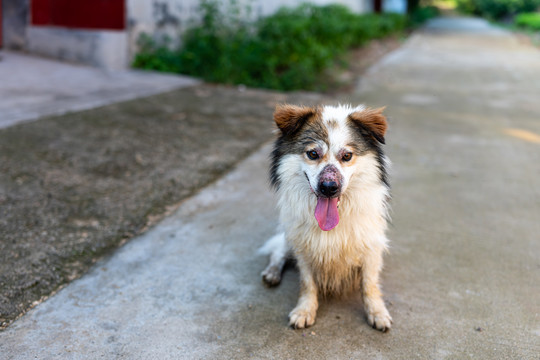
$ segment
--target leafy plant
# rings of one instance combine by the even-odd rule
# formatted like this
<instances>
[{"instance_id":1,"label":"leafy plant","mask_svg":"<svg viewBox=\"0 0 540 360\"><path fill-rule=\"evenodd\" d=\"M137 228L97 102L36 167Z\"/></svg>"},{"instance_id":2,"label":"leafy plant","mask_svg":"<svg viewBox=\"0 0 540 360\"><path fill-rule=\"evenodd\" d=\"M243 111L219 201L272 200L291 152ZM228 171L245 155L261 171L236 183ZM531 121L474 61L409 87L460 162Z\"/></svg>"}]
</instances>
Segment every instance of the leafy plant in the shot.
<instances>
[{"instance_id":1,"label":"leafy plant","mask_svg":"<svg viewBox=\"0 0 540 360\"><path fill-rule=\"evenodd\" d=\"M464 12L482 16L491 19L500 19L520 13L533 11L540 6L540 0L457 0L458 9Z\"/></svg>"},{"instance_id":2,"label":"leafy plant","mask_svg":"<svg viewBox=\"0 0 540 360\"><path fill-rule=\"evenodd\" d=\"M146 34L139 39L140 51L136 56L133 65L141 68L181 73L200 77L207 81L236 84L285 90L317 88L320 74L350 48L359 46L372 39L386 36L403 30L406 25L406 17L396 14L355 14L343 5L316 6L306 3L295 8L282 8L272 15L255 21L243 21L237 4L234 0L225 12L218 0L203 0L201 4L201 19L199 24L186 31L180 48L171 49L167 40L155 41Z\"/></svg>"},{"instance_id":3,"label":"leafy plant","mask_svg":"<svg viewBox=\"0 0 540 360\"><path fill-rule=\"evenodd\" d=\"M516 16L514 20L515 24L521 27L526 28L533 30L540 31L540 15L539 11L534 13L523 13Z\"/></svg>"},{"instance_id":4,"label":"leafy plant","mask_svg":"<svg viewBox=\"0 0 540 360\"><path fill-rule=\"evenodd\" d=\"M439 9L435 6L428 6L418 7L409 14L409 20L412 25L418 25L422 24L428 20L435 17L439 16Z\"/></svg>"}]
</instances>

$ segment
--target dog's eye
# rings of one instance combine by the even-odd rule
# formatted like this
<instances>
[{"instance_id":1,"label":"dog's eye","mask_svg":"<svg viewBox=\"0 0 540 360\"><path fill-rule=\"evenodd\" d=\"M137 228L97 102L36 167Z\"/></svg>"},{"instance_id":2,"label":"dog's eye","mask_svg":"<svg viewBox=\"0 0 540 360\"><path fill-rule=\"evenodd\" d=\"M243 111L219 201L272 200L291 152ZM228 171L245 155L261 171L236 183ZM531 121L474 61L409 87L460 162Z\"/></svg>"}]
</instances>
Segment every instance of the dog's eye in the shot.
<instances>
[{"instance_id":1,"label":"dog's eye","mask_svg":"<svg viewBox=\"0 0 540 360\"><path fill-rule=\"evenodd\" d=\"M343 154L342 159L343 161L347 162L351 160L352 158L352 153L350 152L346 152L348 153Z\"/></svg>"},{"instance_id":2,"label":"dog's eye","mask_svg":"<svg viewBox=\"0 0 540 360\"><path fill-rule=\"evenodd\" d=\"M318 151L313 150L306 152L307 157L311 160L315 160L319 158L319 156L317 152Z\"/></svg>"}]
</instances>

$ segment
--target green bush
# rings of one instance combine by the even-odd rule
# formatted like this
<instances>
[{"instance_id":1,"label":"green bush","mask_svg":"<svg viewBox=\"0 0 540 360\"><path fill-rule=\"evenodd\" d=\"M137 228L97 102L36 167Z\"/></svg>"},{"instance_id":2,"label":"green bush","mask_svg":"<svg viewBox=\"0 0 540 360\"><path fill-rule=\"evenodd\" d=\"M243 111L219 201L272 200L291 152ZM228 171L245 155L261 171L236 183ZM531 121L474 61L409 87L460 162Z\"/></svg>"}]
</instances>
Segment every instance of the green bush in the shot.
<instances>
[{"instance_id":1,"label":"green bush","mask_svg":"<svg viewBox=\"0 0 540 360\"><path fill-rule=\"evenodd\" d=\"M318 6L307 4L294 8L282 8L273 15L254 22L241 22L237 16L221 12L218 0L206 0L201 3L201 24L191 28L183 36L181 48L171 49L167 41L154 41L148 36L142 36L139 41L140 51L135 58L133 66L140 68L180 73L200 77L207 81L236 84L285 90L302 89L316 89L320 73L350 48L364 44L371 39L383 37L403 30L406 25L406 17L396 14L355 14L342 5Z\"/></svg>"},{"instance_id":2,"label":"green bush","mask_svg":"<svg viewBox=\"0 0 540 360\"><path fill-rule=\"evenodd\" d=\"M462 13L469 14L478 14L476 10L476 6L475 5L474 0L456 0L456 9Z\"/></svg>"},{"instance_id":3,"label":"green bush","mask_svg":"<svg viewBox=\"0 0 540 360\"><path fill-rule=\"evenodd\" d=\"M540 31L540 12L535 12L537 13L523 13L516 16L514 20L515 24L521 27L522 27L534 30Z\"/></svg>"},{"instance_id":4,"label":"green bush","mask_svg":"<svg viewBox=\"0 0 540 360\"><path fill-rule=\"evenodd\" d=\"M458 9L464 12L477 15L496 20L514 15L518 13L535 11L540 5L540 0L457 0Z\"/></svg>"},{"instance_id":5,"label":"green bush","mask_svg":"<svg viewBox=\"0 0 540 360\"><path fill-rule=\"evenodd\" d=\"M432 18L437 17L440 13L438 8L434 6L424 6L415 8L410 14L409 17L409 22L414 26L422 24L428 20Z\"/></svg>"}]
</instances>

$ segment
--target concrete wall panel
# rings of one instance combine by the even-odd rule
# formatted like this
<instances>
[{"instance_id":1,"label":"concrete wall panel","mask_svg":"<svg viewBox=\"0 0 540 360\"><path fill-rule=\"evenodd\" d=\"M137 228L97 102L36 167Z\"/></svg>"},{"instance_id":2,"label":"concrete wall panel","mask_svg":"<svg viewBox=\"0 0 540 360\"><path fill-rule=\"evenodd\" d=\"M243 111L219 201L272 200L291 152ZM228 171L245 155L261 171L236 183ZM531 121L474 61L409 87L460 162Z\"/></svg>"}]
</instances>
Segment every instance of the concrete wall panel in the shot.
<instances>
[{"instance_id":1,"label":"concrete wall panel","mask_svg":"<svg viewBox=\"0 0 540 360\"><path fill-rule=\"evenodd\" d=\"M128 67L127 52L127 34L123 31L104 31L78 30L50 27L40 27L30 26L27 30L27 50L32 53L67 61L81 63L111 69L121 69Z\"/></svg>"}]
</instances>

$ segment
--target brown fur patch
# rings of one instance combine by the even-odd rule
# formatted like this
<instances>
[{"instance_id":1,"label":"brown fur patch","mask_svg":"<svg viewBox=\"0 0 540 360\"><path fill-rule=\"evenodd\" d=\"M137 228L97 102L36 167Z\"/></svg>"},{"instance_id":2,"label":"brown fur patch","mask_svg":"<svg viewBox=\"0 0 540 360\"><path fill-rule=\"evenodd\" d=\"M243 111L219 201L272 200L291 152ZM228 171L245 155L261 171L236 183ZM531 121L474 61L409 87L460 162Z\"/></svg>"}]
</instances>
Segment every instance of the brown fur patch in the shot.
<instances>
[{"instance_id":1,"label":"brown fur patch","mask_svg":"<svg viewBox=\"0 0 540 360\"><path fill-rule=\"evenodd\" d=\"M369 131L375 139L384 144L384 137L388 126L387 123L386 118L382 113L386 107L374 109L370 108L350 114L349 117L353 122Z\"/></svg>"},{"instance_id":2,"label":"brown fur patch","mask_svg":"<svg viewBox=\"0 0 540 360\"><path fill-rule=\"evenodd\" d=\"M318 109L310 107L291 105L287 104L277 105L274 114L274 120L279 129L281 130L284 135L289 135L294 133L301 128L306 121L318 114Z\"/></svg>"}]
</instances>

